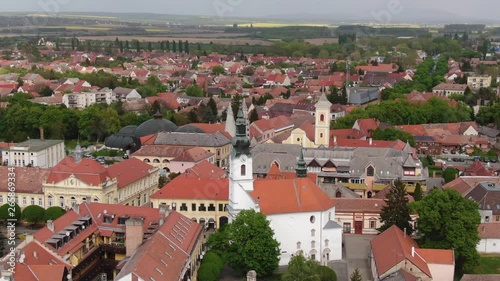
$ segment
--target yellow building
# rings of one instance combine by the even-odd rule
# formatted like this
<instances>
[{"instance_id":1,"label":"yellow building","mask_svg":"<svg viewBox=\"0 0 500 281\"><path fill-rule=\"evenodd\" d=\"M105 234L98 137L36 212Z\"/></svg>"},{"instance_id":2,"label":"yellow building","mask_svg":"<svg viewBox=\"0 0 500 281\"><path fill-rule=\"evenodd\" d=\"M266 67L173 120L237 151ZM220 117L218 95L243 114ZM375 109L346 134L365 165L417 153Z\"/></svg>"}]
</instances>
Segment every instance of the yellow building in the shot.
<instances>
[{"instance_id":1,"label":"yellow building","mask_svg":"<svg viewBox=\"0 0 500 281\"><path fill-rule=\"evenodd\" d=\"M492 81L492 77L487 75L483 75L485 76L469 76L467 79L467 87L468 85L471 90L478 90L481 88L487 88L491 86Z\"/></svg>"},{"instance_id":2,"label":"yellow building","mask_svg":"<svg viewBox=\"0 0 500 281\"><path fill-rule=\"evenodd\" d=\"M84 158L83 160L78 154L74 157L68 157L62 160L59 164L52 168L46 180L43 184L46 207L57 206L67 209L71 208L80 203L86 201L88 197L93 202L139 206L149 205L149 196L157 190L159 177L159 169L152 166L137 159L132 158L110 166L108 169L94 160Z\"/></svg>"},{"instance_id":3,"label":"yellow building","mask_svg":"<svg viewBox=\"0 0 500 281\"><path fill-rule=\"evenodd\" d=\"M316 129L314 125L307 121L300 126L301 127L293 129L290 134L282 143L285 144L296 144L301 146L305 148L313 148L317 147L315 143L315 139Z\"/></svg>"},{"instance_id":4,"label":"yellow building","mask_svg":"<svg viewBox=\"0 0 500 281\"><path fill-rule=\"evenodd\" d=\"M155 209L163 205L172 206L172 209L177 211L194 221L198 222L208 228L217 228L228 222L228 214L227 207L229 203L229 184L227 178L202 178L192 177L182 174L171 181L151 196L151 203Z\"/></svg>"}]
</instances>

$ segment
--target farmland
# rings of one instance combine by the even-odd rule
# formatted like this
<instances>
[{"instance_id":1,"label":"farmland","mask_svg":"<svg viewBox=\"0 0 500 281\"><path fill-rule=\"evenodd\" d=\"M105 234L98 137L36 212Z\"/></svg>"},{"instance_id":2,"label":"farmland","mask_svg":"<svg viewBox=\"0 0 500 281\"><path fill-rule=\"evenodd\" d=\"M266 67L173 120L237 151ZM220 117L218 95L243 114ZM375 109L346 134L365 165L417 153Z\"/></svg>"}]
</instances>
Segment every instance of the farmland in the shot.
<instances>
[{"instance_id":1,"label":"farmland","mask_svg":"<svg viewBox=\"0 0 500 281\"><path fill-rule=\"evenodd\" d=\"M214 34L214 37L205 37L205 38L190 36L182 37L180 36L176 37L154 36L79 36L78 38L81 40L92 40L109 41L113 41L117 38L122 41L127 41L138 40L142 42L155 42L168 40L173 41L188 41L192 43L210 44L212 42L213 44L234 45L253 45L270 46L273 42L266 40L255 39L237 38L221 38Z\"/></svg>"}]
</instances>

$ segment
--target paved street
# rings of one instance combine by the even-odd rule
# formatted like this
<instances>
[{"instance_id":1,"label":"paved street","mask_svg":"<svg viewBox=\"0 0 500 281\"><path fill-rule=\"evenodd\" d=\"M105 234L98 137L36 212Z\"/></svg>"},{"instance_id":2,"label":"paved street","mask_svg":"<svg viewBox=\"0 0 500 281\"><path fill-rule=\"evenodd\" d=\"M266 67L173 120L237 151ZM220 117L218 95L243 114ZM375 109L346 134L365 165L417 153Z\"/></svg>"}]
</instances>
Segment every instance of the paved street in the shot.
<instances>
[{"instance_id":1,"label":"paved street","mask_svg":"<svg viewBox=\"0 0 500 281\"><path fill-rule=\"evenodd\" d=\"M362 276L362 280L367 281L371 280L371 276L370 272L369 261L370 241L377 236L371 235L344 235L343 240L344 240L346 255L348 274L349 277L355 269L358 268ZM339 278L338 281L345 280L349 280L348 278L344 279Z\"/></svg>"}]
</instances>

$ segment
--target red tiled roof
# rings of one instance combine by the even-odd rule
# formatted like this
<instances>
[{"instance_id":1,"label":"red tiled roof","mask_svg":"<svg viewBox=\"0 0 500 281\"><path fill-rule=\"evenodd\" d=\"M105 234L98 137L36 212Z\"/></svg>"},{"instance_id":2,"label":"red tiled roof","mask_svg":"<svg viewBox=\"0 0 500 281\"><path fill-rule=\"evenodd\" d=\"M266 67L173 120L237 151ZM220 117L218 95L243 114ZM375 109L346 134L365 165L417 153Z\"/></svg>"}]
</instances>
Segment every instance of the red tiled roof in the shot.
<instances>
[{"instance_id":1,"label":"red tiled roof","mask_svg":"<svg viewBox=\"0 0 500 281\"><path fill-rule=\"evenodd\" d=\"M31 281L44 281L65 280L67 272L64 265L28 265L16 263L15 267L15 271L13 275L14 280Z\"/></svg>"},{"instance_id":2,"label":"red tiled roof","mask_svg":"<svg viewBox=\"0 0 500 281\"><path fill-rule=\"evenodd\" d=\"M212 178L193 178L183 177L182 175L175 178L159 190L150 196L153 199L192 199L197 200L201 199L210 200L229 200L229 180L226 178L218 179Z\"/></svg>"},{"instance_id":3,"label":"red tiled roof","mask_svg":"<svg viewBox=\"0 0 500 281\"><path fill-rule=\"evenodd\" d=\"M372 118L367 118L369 119L359 119L356 121L359 127L359 129L363 134L367 136L371 136L371 131L372 131L376 130L379 126L379 125L376 119Z\"/></svg>"},{"instance_id":4,"label":"red tiled roof","mask_svg":"<svg viewBox=\"0 0 500 281\"><path fill-rule=\"evenodd\" d=\"M177 212L173 211L168 216L165 222L160 228L156 234L154 235L138 249L121 270L116 279L120 279L131 274L131 280L177 280L181 278L185 268L186 263L189 260L198 240L203 232L201 225L194 222Z\"/></svg>"},{"instance_id":5,"label":"red tiled roof","mask_svg":"<svg viewBox=\"0 0 500 281\"><path fill-rule=\"evenodd\" d=\"M43 183L47 177L51 169L46 169L35 167L32 168L28 167L15 167L14 175L16 187L16 192L20 193L43 194ZM0 191L8 192L8 181L9 177L6 175L11 172L7 166L0 166Z\"/></svg>"},{"instance_id":6,"label":"red tiled roof","mask_svg":"<svg viewBox=\"0 0 500 281\"><path fill-rule=\"evenodd\" d=\"M479 236L482 239L492 239L490 238L496 239L500 239L500 223L483 223L478 226L478 230Z\"/></svg>"},{"instance_id":7,"label":"red tiled roof","mask_svg":"<svg viewBox=\"0 0 500 281\"><path fill-rule=\"evenodd\" d=\"M155 134L153 134L142 137L140 139L142 145L154 145L154 143L158 135L157 133Z\"/></svg>"},{"instance_id":8,"label":"red tiled roof","mask_svg":"<svg viewBox=\"0 0 500 281\"><path fill-rule=\"evenodd\" d=\"M377 213L381 213L382 207L385 206L385 202L383 199L369 198L371 199L357 198L334 198L330 199L335 203L335 208L336 212L354 212Z\"/></svg>"},{"instance_id":9,"label":"red tiled roof","mask_svg":"<svg viewBox=\"0 0 500 281\"><path fill-rule=\"evenodd\" d=\"M325 193L309 178L297 178L295 179L280 179L276 180L258 179L254 181L254 191L250 193L256 203L258 202L261 212L267 215L305 212L324 211L330 209L335 205Z\"/></svg>"},{"instance_id":10,"label":"red tiled roof","mask_svg":"<svg viewBox=\"0 0 500 281\"><path fill-rule=\"evenodd\" d=\"M209 178L211 179L222 178L226 177L227 173L226 171L207 161L203 161L196 164L192 167L186 170L181 176L195 178Z\"/></svg>"},{"instance_id":11,"label":"red tiled roof","mask_svg":"<svg viewBox=\"0 0 500 281\"><path fill-rule=\"evenodd\" d=\"M337 139L349 139L347 138L354 139L360 139L367 136L360 131L361 130L353 129L332 129L334 130L330 130L330 135L331 139L330 142L333 143L334 137L337 137Z\"/></svg>"},{"instance_id":12,"label":"red tiled roof","mask_svg":"<svg viewBox=\"0 0 500 281\"><path fill-rule=\"evenodd\" d=\"M337 141L334 145L333 141L330 145L331 146L352 148L365 147L390 148L394 148L397 142L393 141L371 140L347 139L337 139Z\"/></svg>"},{"instance_id":13,"label":"red tiled roof","mask_svg":"<svg viewBox=\"0 0 500 281\"><path fill-rule=\"evenodd\" d=\"M485 176L487 177L482 176L476 177L478 176L461 176L448 183L443 186L443 188L449 188L453 189L457 191L464 196L466 195L481 182L487 182L500 183L500 177L492 176Z\"/></svg>"},{"instance_id":14,"label":"red tiled roof","mask_svg":"<svg viewBox=\"0 0 500 281\"><path fill-rule=\"evenodd\" d=\"M109 166L108 171L110 178L116 178L117 180L118 189L122 188L132 183L147 177L151 174L151 171L154 167L136 158L131 158Z\"/></svg>"},{"instance_id":15,"label":"red tiled roof","mask_svg":"<svg viewBox=\"0 0 500 281\"><path fill-rule=\"evenodd\" d=\"M481 176L485 177L492 176L494 175L488 171L480 161L475 161L468 167L467 167L464 173L464 176Z\"/></svg>"},{"instance_id":16,"label":"red tiled roof","mask_svg":"<svg viewBox=\"0 0 500 281\"><path fill-rule=\"evenodd\" d=\"M184 151L173 159L170 161L188 162L192 162L197 163L203 160L205 160L209 158L215 154L199 147L194 147L192 148L188 148L188 149Z\"/></svg>"},{"instance_id":17,"label":"red tiled roof","mask_svg":"<svg viewBox=\"0 0 500 281\"><path fill-rule=\"evenodd\" d=\"M158 157L162 157L173 158L181 154L189 148L187 147L181 147L165 145L146 145L144 146L143 146L138 150L133 153L132 152L132 156L146 156L151 157L155 156Z\"/></svg>"},{"instance_id":18,"label":"red tiled roof","mask_svg":"<svg viewBox=\"0 0 500 281\"><path fill-rule=\"evenodd\" d=\"M57 183L73 175L78 179L90 185L97 186L104 182L109 176L107 169L102 165L96 161L88 158L84 158L76 164L73 157L67 157L62 160L55 166L51 170L47 180L48 183Z\"/></svg>"},{"instance_id":19,"label":"red tiled roof","mask_svg":"<svg viewBox=\"0 0 500 281\"><path fill-rule=\"evenodd\" d=\"M376 270L379 276L382 275L401 262L407 260L413 264L429 277L432 277L426 262L416 255L412 255L412 248L416 249L420 246L410 237L405 235L397 226L393 225L385 231L374 238L371 242L371 247L375 262Z\"/></svg>"},{"instance_id":20,"label":"red tiled roof","mask_svg":"<svg viewBox=\"0 0 500 281\"><path fill-rule=\"evenodd\" d=\"M358 66L357 65L356 70L362 70L365 72L385 72L389 73L397 71L397 67L396 67L392 64L379 64L376 66L370 65L362 66Z\"/></svg>"},{"instance_id":21,"label":"red tiled roof","mask_svg":"<svg viewBox=\"0 0 500 281\"><path fill-rule=\"evenodd\" d=\"M442 249L427 249L419 248L415 250L417 254L419 254L427 263L428 264L454 264L455 262L454 258L454 254L452 250Z\"/></svg>"}]
</instances>

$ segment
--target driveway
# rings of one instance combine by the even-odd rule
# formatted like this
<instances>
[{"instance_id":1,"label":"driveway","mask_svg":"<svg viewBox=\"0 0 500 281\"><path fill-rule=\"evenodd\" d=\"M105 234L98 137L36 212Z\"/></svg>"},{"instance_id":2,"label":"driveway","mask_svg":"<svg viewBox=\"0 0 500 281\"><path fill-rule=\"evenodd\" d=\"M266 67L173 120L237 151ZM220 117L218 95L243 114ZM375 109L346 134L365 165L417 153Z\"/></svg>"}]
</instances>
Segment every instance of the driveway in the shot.
<instances>
[{"instance_id":1,"label":"driveway","mask_svg":"<svg viewBox=\"0 0 500 281\"><path fill-rule=\"evenodd\" d=\"M344 235L343 238L345 246L347 265L348 276L350 276L354 271L357 267L362 277L362 280L367 281L372 280L370 272L369 259L370 245L370 241L377 236L373 235ZM337 280L350 280L348 279L339 279Z\"/></svg>"}]
</instances>

